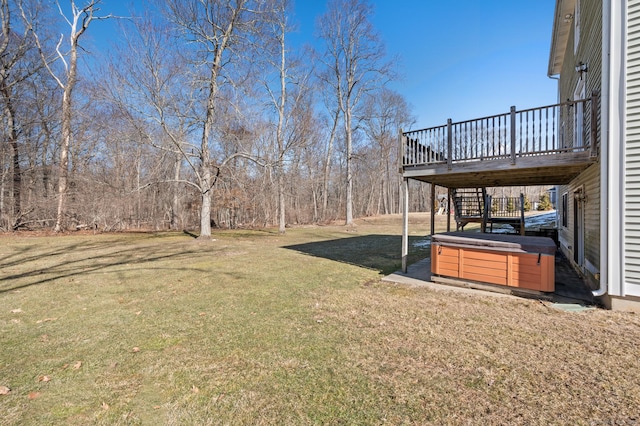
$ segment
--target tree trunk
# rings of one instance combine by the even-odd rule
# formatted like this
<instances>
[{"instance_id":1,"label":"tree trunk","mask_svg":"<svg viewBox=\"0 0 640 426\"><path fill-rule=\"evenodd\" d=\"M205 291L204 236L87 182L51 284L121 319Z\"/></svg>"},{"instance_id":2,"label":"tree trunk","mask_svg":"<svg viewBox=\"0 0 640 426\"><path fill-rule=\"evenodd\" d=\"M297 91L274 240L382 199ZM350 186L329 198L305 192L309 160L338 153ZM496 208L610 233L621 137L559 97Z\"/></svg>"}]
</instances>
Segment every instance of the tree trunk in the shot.
<instances>
[{"instance_id":1,"label":"tree trunk","mask_svg":"<svg viewBox=\"0 0 640 426\"><path fill-rule=\"evenodd\" d=\"M279 232L280 234L284 234L286 231L285 201L285 182L283 174L283 169L281 165L279 168L277 180L278 184L278 200Z\"/></svg>"},{"instance_id":2,"label":"tree trunk","mask_svg":"<svg viewBox=\"0 0 640 426\"><path fill-rule=\"evenodd\" d=\"M210 152L209 145L210 133L213 126L215 107L215 97L217 93L218 86L216 81L217 77L217 64L219 63L221 54L219 51L212 66L209 84L209 89L206 114L201 142L200 153L200 174L199 185L201 193L200 228L200 232L199 239L207 239L211 238L211 192L213 184L209 163L210 161Z\"/></svg>"},{"instance_id":3,"label":"tree trunk","mask_svg":"<svg viewBox=\"0 0 640 426\"><path fill-rule=\"evenodd\" d=\"M68 188L69 158L69 150L71 141L72 95L72 91L75 84L76 76L77 53L75 48L72 48L70 62L70 67L67 82L64 89L62 104L62 141L60 149L59 179L58 188L58 201L56 221L54 228L54 232L59 232L63 230L63 219L65 211L65 207Z\"/></svg>"},{"instance_id":4,"label":"tree trunk","mask_svg":"<svg viewBox=\"0 0 640 426\"><path fill-rule=\"evenodd\" d=\"M201 193L200 232L199 239L209 239L211 236L211 198L212 180L210 168L208 164L210 155L209 150L209 140L210 130L213 126L214 96L216 84L213 75L210 84L210 90L206 115L201 144L200 163L200 180L199 184Z\"/></svg>"},{"instance_id":5,"label":"tree trunk","mask_svg":"<svg viewBox=\"0 0 640 426\"><path fill-rule=\"evenodd\" d=\"M333 154L333 145L338 124L339 115L339 111L337 108L333 121L332 128L330 133L329 140L327 148L324 169L323 181L322 200L322 219L326 221L328 202L329 180L331 169L331 158Z\"/></svg>"},{"instance_id":6,"label":"tree trunk","mask_svg":"<svg viewBox=\"0 0 640 426\"><path fill-rule=\"evenodd\" d=\"M173 192L170 223L170 227L173 231L178 229L178 223L179 199L179 186L178 182L180 178L181 155L177 153L174 165L174 175Z\"/></svg>"},{"instance_id":7,"label":"tree trunk","mask_svg":"<svg viewBox=\"0 0 640 426\"><path fill-rule=\"evenodd\" d=\"M277 159L277 167L276 171L277 175L278 213L278 217L279 233L283 235L286 231L286 214L285 209L286 205L285 198L285 172L284 161L286 153L285 136L284 132L285 128L285 108L287 104L287 81L286 44L285 40L286 34L286 18L284 17L285 9L279 11L283 13L278 23L278 29L277 38L279 46L279 62L278 66L280 89L280 95L278 99L274 98L278 115L278 119L276 131ZM283 2L280 6L284 6Z\"/></svg>"},{"instance_id":8,"label":"tree trunk","mask_svg":"<svg viewBox=\"0 0 640 426\"><path fill-rule=\"evenodd\" d=\"M80 9L76 7L73 0L71 2L73 17L73 21L66 21L71 24L70 41L70 47L68 65L64 60L61 53L58 53L65 63L66 71L66 83L64 83L56 77L50 69L49 70L56 80L59 86L63 88L61 132L62 139L60 149L60 162L59 167L60 171L58 189L58 203L56 221L54 228L55 233L63 230L63 219L66 207L66 201L68 189L69 161L69 153L72 135L72 93L75 87L77 76L78 42L80 37L88 27L93 17L94 8L101 0L91 0L87 5ZM49 67L47 62L43 55L44 64L47 68ZM36 38L40 50L41 48L38 39Z\"/></svg>"},{"instance_id":9,"label":"tree trunk","mask_svg":"<svg viewBox=\"0 0 640 426\"><path fill-rule=\"evenodd\" d=\"M353 189L352 166L352 139L351 116L351 109L346 107L345 116L346 148L347 148L346 157L346 201L346 218L345 225L353 225L353 208L352 193Z\"/></svg>"},{"instance_id":10,"label":"tree trunk","mask_svg":"<svg viewBox=\"0 0 640 426\"><path fill-rule=\"evenodd\" d=\"M211 236L211 202L210 191L209 190L201 192L201 201L202 203L200 213L200 232L199 239L209 239Z\"/></svg>"},{"instance_id":11,"label":"tree trunk","mask_svg":"<svg viewBox=\"0 0 640 426\"><path fill-rule=\"evenodd\" d=\"M2 91L5 102L5 120L8 132L8 142L11 150L12 162L13 187L12 192L13 198L12 203L10 225L15 230L20 224L21 210L21 198L22 176L20 164L20 154L19 152L17 132L15 124L15 113L8 88L4 86Z\"/></svg>"}]
</instances>

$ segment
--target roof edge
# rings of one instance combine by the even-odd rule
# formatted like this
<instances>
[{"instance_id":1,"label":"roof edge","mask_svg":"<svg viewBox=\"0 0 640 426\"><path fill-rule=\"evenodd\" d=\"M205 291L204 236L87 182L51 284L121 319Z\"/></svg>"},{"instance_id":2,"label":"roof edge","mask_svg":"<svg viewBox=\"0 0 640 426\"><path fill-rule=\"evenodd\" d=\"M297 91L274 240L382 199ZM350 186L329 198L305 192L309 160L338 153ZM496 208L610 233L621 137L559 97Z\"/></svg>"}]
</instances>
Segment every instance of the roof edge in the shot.
<instances>
[{"instance_id":1,"label":"roof edge","mask_svg":"<svg viewBox=\"0 0 640 426\"><path fill-rule=\"evenodd\" d=\"M575 0L556 0L556 4L554 12L554 20L552 30L552 34L549 61L547 74L549 77L560 74L562 68L572 24L573 24L575 7Z\"/></svg>"}]
</instances>

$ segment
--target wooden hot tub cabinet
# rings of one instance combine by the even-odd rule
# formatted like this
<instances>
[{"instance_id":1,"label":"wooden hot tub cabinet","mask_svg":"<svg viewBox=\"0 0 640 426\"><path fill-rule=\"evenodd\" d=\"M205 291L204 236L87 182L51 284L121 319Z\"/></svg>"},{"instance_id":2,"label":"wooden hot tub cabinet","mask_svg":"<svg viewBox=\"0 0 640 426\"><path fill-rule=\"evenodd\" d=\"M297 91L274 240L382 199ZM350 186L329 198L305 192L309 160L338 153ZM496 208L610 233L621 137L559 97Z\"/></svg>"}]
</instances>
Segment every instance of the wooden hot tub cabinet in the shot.
<instances>
[{"instance_id":1,"label":"wooden hot tub cabinet","mask_svg":"<svg viewBox=\"0 0 640 426\"><path fill-rule=\"evenodd\" d=\"M431 236L431 264L432 274L439 276L546 292L553 292L555 287L554 274L556 246L552 238L494 234L475 234L459 232L450 232Z\"/></svg>"}]
</instances>

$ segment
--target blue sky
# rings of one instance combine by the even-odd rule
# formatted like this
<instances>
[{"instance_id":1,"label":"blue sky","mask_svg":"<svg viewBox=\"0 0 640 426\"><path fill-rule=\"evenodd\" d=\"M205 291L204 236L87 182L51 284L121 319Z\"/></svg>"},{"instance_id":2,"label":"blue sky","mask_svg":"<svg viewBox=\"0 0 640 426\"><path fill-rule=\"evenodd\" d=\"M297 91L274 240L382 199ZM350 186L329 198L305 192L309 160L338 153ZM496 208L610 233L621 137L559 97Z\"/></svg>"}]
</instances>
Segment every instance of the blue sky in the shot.
<instances>
[{"instance_id":1,"label":"blue sky","mask_svg":"<svg viewBox=\"0 0 640 426\"><path fill-rule=\"evenodd\" d=\"M403 95L412 106L417 120L415 127L420 128L444 124L448 118L458 121L506 112L512 104L521 109L551 104L557 102L557 82L546 76L548 61L555 0L460 0L452 1L430 0L372 0L375 12L372 20L386 46L388 55L400 57L397 69L404 79L391 86ZM296 0L296 15L294 19L300 31L292 38L299 43L313 43L315 19L325 11L325 0ZM127 16L127 5L141 6L138 0L104 0L101 12ZM98 45L103 45L99 40L113 35L113 24L102 20L89 29Z\"/></svg>"}]
</instances>

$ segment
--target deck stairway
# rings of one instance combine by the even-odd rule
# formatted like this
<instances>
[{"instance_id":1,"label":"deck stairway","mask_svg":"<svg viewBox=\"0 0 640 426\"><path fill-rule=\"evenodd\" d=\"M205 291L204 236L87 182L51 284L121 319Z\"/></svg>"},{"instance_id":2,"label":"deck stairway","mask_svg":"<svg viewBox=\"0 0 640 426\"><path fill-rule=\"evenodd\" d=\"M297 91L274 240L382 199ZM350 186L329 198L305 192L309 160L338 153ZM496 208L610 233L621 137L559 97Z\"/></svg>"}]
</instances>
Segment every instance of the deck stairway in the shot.
<instances>
[{"instance_id":1,"label":"deck stairway","mask_svg":"<svg viewBox=\"0 0 640 426\"><path fill-rule=\"evenodd\" d=\"M460 230L464 231L464 227L469 223L480 223L482 232L486 231L485 212L485 203L487 195L485 188L457 188L453 190L453 196L454 212L456 224L456 230Z\"/></svg>"},{"instance_id":2,"label":"deck stairway","mask_svg":"<svg viewBox=\"0 0 640 426\"><path fill-rule=\"evenodd\" d=\"M464 227L469 223L479 223L481 227L481 232L493 232L493 224L506 224L511 226L517 234L524 235L525 230L524 221L524 197L521 193L519 197L494 197L487 194L486 188L457 188L452 191L456 226L456 230L460 231L464 231Z\"/></svg>"}]
</instances>

